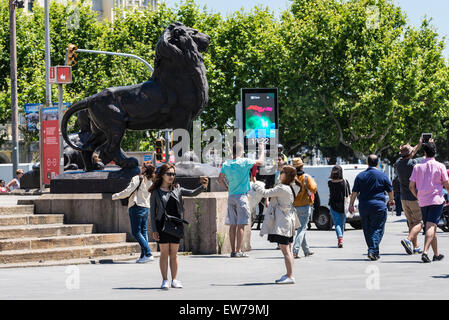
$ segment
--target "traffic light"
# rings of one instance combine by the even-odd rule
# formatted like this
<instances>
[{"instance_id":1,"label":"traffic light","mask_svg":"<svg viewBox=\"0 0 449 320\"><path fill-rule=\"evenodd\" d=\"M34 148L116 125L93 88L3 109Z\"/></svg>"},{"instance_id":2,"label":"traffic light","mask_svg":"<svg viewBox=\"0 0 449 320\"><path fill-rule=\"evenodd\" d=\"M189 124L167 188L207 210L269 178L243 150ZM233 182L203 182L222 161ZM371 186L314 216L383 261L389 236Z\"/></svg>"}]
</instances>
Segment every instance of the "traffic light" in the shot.
<instances>
[{"instance_id":1,"label":"traffic light","mask_svg":"<svg viewBox=\"0 0 449 320\"><path fill-rule=\"evenodd\" d=\"M155 144L156 155L156 159L157 161L161 161L163 160L164 144L165 140L162 138L157 138Z\"/></svg>"},{"instance_id":2,"label":"traffic light","mask_svg":"<svg viewBox=\"0 0 449 320\"><path fill-rule=\"evenodd\" d=\"M72 44L68 44L67 51L67 58L66 65L74 65L76 64L76 60L75 60L77 57L76 50L78 49L76 45Z\"/></svg>"}]
</instances>

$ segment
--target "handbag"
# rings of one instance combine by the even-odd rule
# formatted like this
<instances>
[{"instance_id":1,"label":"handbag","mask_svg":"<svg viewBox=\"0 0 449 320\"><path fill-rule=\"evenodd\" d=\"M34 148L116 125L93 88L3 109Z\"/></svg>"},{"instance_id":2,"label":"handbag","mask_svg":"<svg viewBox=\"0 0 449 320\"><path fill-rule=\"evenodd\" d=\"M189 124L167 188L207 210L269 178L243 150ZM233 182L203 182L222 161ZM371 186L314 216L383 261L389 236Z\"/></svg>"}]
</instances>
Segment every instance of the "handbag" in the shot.
<instances>
[{"instance_id":1,"label":"handbag","mask_svg":"<svg viewBox=\"0 0 449 320\"><path fill-rule=\"evenodd\" d=\"M293 213L295 221L294 222L294 228L295 230L299 229L300 225L300 222L298 217L296 213L296 210L294 209L292 210L295 210L295 212ZM290 185L291 190L293 194L293 199L297 198L296 197L296 195L292 186Z\"/></svg>"},{"instance_id":2,"label":"handbag","mask_svg":"<svg viewBox=\"0 0 449 320\"><path fill-rule=\"evenodd\" d=\"M129 202L129 198L139 189L141 184L143 180L143 177L139 177L140 180L139 184L136 189L132 192L130 196L122 199L120 199L121 204L124 206L128 206Z\"/></svg>"},{"instance_id":3,"label":"handbag","mask_svg":"<svg viewBox=\"0 0 449 320\"><path fill-rule=\"evenodd\" d=\"M349 184L347 180L343 180L345 181L345 190L344 207L344 212L346 216L346 218L353 218L354 214L349 211L350 197L350 195Z\"/></svg>"},{"instance_id":4,"label":"handbag","mask_svg":"<svg viewBox=\"0 0 449 320\"><path fill-rule=\"evenodd\" d=\"M184 223L188 225L190 224L185 220L181 218L170 215L167 214L165 206L159 189L158 190L158 194L164 210L164 216L162 217L163 221L163 224L161 232L163 232L170 235L180 239L184 237Z\"/></svg>"}]
</instances>

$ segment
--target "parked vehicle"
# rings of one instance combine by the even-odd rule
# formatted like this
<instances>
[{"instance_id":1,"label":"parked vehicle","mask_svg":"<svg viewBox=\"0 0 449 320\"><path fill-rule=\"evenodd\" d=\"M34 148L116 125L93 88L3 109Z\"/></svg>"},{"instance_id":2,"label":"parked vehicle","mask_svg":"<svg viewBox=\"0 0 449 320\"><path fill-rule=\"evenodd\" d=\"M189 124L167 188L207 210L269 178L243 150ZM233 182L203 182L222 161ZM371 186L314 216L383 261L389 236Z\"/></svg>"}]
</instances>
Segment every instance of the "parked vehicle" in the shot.
<instances>
[{"instance_id":1,"label":"parked vehicle","mask_svg":"<svg viewBox=\"0 0 449 320\"><path fill-rule=\"evenodd\" d=\"M441 230L445 232L449 232L449 196L445 191L444 193L445 203L444 205L442 214L439 221L438 226Z\"/></svg>"},{"instance_id":2,"label":"parked vehicle","mask_svg":"<svg viewBox=\"0 0 449 320\"><path fill-rule=\"evenodd\" d=\"M328 203L329 201L329 194L328 181L333 165L321 165L319 166L304 166L304 172L313 177L317 184L317 195L315 199L314 207L312 217L312 221L319 230L331 230L333 225L332 217ZM357 175L368 168L368 166L363 164L346 164L341 166L343 170L343 176L349 183L352 189L354 182ZM353 217L346 220L354 229L361 229L361 220L358 212L356 212ZM355 208L358 204L357 198L355 202Z\"/></svg>"}]
</instances>

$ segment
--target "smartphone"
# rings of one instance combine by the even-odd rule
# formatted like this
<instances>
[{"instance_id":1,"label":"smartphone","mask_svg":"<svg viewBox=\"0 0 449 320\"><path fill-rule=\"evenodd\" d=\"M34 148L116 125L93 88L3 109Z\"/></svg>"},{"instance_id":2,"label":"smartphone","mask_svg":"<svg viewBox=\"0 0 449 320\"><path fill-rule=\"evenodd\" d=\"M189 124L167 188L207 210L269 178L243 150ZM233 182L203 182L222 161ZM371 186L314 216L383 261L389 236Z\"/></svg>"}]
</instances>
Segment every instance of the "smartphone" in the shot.
<instances>
[{"instance_id":1,"label":"smartphone","mask_svg":"<svg viewBox=\"0 0 449 320\"><path fill-rule=\"evenodd\" d=\"M422 133L422 141L423 143L427 143L432 137L432 133Z\"/></svg>"}]
</instances>

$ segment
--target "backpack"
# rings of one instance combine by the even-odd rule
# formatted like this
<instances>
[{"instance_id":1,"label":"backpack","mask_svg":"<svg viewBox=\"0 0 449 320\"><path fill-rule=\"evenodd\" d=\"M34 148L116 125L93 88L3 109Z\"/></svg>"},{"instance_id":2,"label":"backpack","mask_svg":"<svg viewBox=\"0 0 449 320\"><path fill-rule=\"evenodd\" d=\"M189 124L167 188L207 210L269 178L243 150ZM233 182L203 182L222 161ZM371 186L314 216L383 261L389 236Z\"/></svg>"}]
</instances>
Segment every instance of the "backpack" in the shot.
<instances>
[{"instance_id":1,"label":"backpack","mask_svg":"<svg viewBox=\"0 0 449 320\"><path fill-rule=\"evenodd\" d=\"M129 197L122 199L120 199L121 204L124 206L128 206L129 202L129 198L134 195L135 192L139 189L141 184L143 180L143 177L139 177L140 181L139 184L135 190L131 193Z\"/></svg>"},{"instance_id":2,"label":"backpack","mask_svg":"<svg viewBox=\"0 0 449 320\"><path fill-rule=\"evenodd\" d=\"M304 182L304 186L312 202L315 202L315 194L312 192L308 190L307 185L308 176L305 172L304 174L305 179Z\"/></svg>"}]
</instances>

